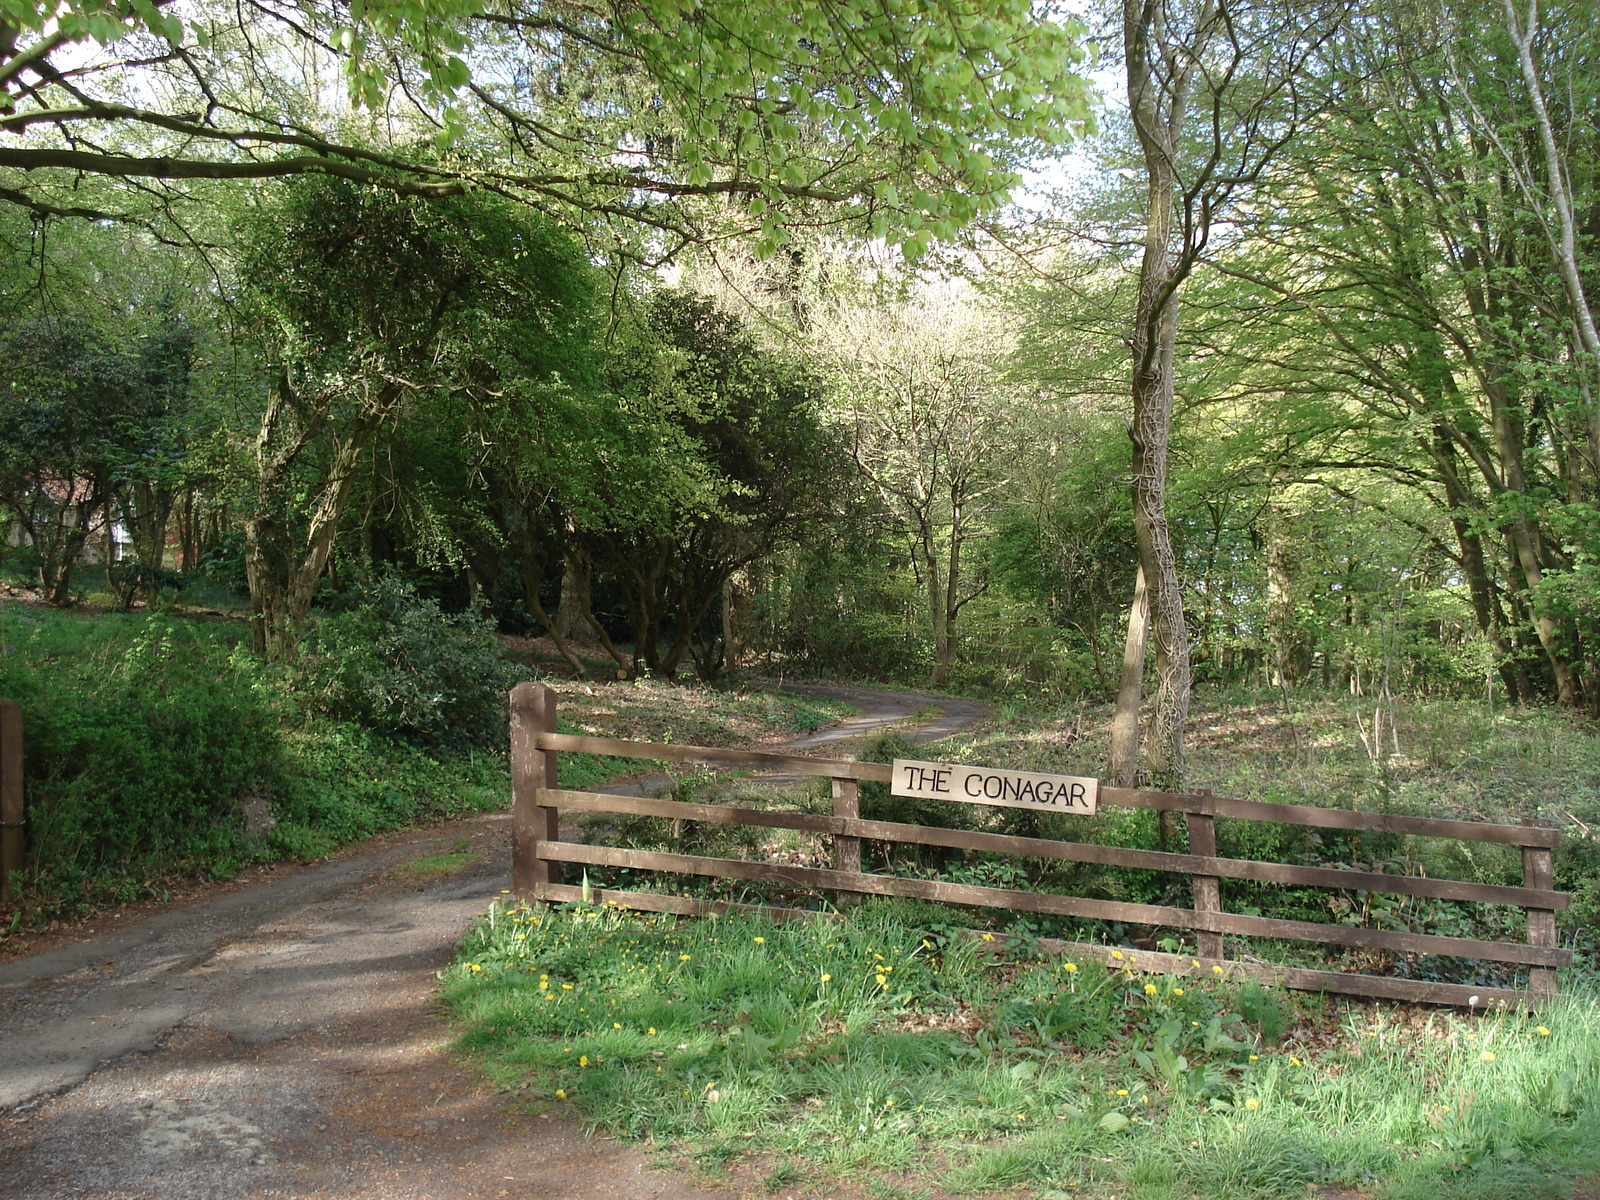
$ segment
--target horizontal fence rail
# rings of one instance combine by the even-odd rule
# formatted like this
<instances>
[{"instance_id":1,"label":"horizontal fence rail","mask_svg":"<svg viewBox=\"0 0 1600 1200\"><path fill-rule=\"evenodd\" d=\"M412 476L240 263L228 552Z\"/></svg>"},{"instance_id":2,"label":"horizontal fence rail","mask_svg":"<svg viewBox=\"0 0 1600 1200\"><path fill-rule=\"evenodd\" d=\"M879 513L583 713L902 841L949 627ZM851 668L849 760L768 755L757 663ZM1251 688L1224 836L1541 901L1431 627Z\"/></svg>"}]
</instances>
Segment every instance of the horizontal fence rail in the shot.
<instances>
[{"instance_id":1,"label":"horizontal fence rail","mask_svg":"<svg viewBox=\"0 0 1600 1200\"><path fill-rule=\"evenodd\" d=\"M521 898L579 900L583 890L562 882L561 863L761 882L810 896L878 894L1194 931L1200 954L1190 958L1074 943L1060 946L1117 965L1156 970L1222 969L1226 974L1274 980L1290 987L1456 1005L1537 1002L1556 992L1555 969L1571 962L1571 952L1556 946L1555 913L1570 907L1571 897L1551 887L1557 831L1537 824L1509 825L1250 801L1210 795L1100 788L1099 804L1183 812L1189 822L1190 854L861 819L856 793L859 782L890 782L891 766L774 753L641 742L555 733L554 692L525 683L512 692L514 889ZM1524 885L1513 886L1226 857L1216 855L1216 818L1504 844L1522 849ZM1193 908L1135 903L862 872L860 854L862 839L1185 874L1191 878ZM1528 913L1526 942L1495 941L1229 913L1222 908L1219 881L1225 878L1520 907ZM560 751L823 777L833 780L833 815L563 790L555 786ZM828 836L835 847L833 869L576 843L561 837L558 817L562 810L792 830ZM1463 957L1530 967L1528 992L1352 973L1273 967L1223 958L1222 935L1260 937L1404 953ZM691 914L739 909L793 917L809 910L699 900L645 892L601 890L596 898L639 909Z\"/></svg>"}]
</instances>

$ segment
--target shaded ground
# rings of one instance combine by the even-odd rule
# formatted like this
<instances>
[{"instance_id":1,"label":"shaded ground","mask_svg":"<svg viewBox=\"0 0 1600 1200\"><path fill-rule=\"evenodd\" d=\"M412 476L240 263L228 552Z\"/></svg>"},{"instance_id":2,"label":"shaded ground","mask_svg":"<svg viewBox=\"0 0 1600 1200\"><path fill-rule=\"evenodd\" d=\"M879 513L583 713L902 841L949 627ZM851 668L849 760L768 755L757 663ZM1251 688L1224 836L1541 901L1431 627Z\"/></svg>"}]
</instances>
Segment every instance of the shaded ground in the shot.
<instances>
[{"instance_id":1,"label":"shaded ground","mask_svg":"<svg viewBox=\"0 0 1600 1200\"><path fill-rule=\"evenodd\" d=\"M639 1153L584 1134L575 1122L489 1090L444 1051L450 1036L434 1006L435 976L476 914L508 883L509 819L497 813L380 841L337 861L302 870L282 869L127 923L105 920L96 934L0 965L0 1192L13 1200L278 1197L337 1200L465 1200L469 1197L680 1198L736 1195L701 1188L679 1174L652 1170ZM869 720L852 717L850 735L909 716L931 701L894 693ZM452 875L428 875L416 863L451 854ZM981 716L982 708L960 701L957 725ZM843 689L856 703L880 703L868 689Z\"/></svg>"}]
</instances>

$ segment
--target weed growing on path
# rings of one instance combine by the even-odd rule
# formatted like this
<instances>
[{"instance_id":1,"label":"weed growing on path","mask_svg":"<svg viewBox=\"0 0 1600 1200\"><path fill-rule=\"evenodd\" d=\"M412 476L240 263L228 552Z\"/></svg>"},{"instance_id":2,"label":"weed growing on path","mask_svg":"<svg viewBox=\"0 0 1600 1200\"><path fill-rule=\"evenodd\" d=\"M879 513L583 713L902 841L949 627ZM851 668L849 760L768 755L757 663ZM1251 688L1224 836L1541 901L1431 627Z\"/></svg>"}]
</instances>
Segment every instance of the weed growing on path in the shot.
<instances>
[{"instance_id":1,"label":"weed growing on path","mask_svg":"<svg viewBox=\"0 0 1600 1200\"><path fill-rule=\"evenodd\" d=\"M959 1195L1027 1187L1089 1195L1106 1188L1148 1199L1302 1196L1311 1184L1379 1185L1384 1196L1438 1199L1560 1194L1564 1177L1600 1165L1600 1007L1592 995L1570 996L1537 1017L1424 1013L1369 1005L1335 1008L1221 980L1182 981L1067 961L1011 956L998 943L958 937L936 944L882 906L866 905L847 922L820 916L783 923L739 915L690 922L582 905L545 909L492 906L443 978L444 993L463 1025L462 1042L500 1085L571 1103L598 1129L669 1145L708 1168L758 1170L757 1178L852 1178L862 1169L893 1170Z\"/></svg>"}]
</instances>

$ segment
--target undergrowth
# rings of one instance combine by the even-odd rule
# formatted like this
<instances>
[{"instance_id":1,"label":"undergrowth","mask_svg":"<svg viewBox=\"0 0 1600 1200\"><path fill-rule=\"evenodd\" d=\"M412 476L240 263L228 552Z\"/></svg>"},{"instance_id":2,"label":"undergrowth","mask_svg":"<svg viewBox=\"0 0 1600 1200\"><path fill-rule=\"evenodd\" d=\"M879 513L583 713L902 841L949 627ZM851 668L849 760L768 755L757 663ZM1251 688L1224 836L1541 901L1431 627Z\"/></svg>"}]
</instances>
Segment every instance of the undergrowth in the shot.
<instances>
[{"instance_id":1,"label":"undergrowth","mask_svg":"<svg viewBox=\"0 0 1600 1200\"><path fill-rule=\"evenodd\" d=\"M537 1102L566 1101L597 1129L667 1147L716 1172L820 1188L870 1172L895 1172L913 1192L934 1185L956 1196L1028 1187L1041 1197L1115 1195L1153 1200L1303 1196L1312 1184L1373 1186L1387 1200L1466 1200L1563 1194L1570 1176L1600 1167L1600 1007L1591 992L1567 997L1533 1018L1505 1011L1480 1016L1306 1000L1219 976L1179 979L1004 952L980 938L934 939L871 902L844 922L821 916L781 923L740 915L691 922L576 904L543 910L492 906L443 977L444 994L462 1026L461 1042L501 1086Z\"/></svg>"},{"instance_id":2,"label":"undergrowth","mask_svg":"<svg viewBox=\"0 0 1600 1200\"><path fill-rule=\"evenodd\" d=\"M330 617L296 667L270 667L249 654L243 622L157 613L78 613L9 604L0 610L0 695L22 703L29 857L14 898L0 914L0 932L164 894L177 878L231 878L250 864L284 858L315 859L376 833L509 805L503 692L515 673L493 658L493 638L471 622L442 620L423 602L381 645L351 632L412 602L395 590L382 603ZM805 697L731 693L651 682L579 688L562 700L564 731L721 744L815 728L850 710L847 705ZM561 786L584 788L651 766L647 763L569 753L560 757Z\"/></svg>"}]
</instances>

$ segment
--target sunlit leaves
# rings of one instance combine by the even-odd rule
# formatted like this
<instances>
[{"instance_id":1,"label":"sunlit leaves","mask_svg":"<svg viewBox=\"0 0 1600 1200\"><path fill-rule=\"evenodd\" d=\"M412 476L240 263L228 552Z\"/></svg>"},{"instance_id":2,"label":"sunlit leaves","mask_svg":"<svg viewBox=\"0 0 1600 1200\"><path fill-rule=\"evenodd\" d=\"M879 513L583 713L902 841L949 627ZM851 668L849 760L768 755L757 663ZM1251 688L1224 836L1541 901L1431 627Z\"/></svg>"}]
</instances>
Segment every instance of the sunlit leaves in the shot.
<instances>
[{"instance_id":1,"label":"sunlit leaves","mask_svg":"<svg viewBox=\"0 0 1600 1200\"><path fill-rule=\"evenodd\" d=\"M565 206L701 239L751 231L767 253L785 242L795 221L860 221L860 229L918 246L929 237L944 237L1004 200L1022 165L1052 153L1085 130L1092 94L1081 73L1083 29L1073 20L1037 12L1024 0L786 0L773 6L739 0L643 0L625 5L537 0L344 0L316 6L266 2L238 9L219 0L74 0L47 7L0 0L3 13L48 56L52 37L115 48L78 79L69 109L94 90L114 107L136 94L166 106L148 114L108 113L111 154L78 156L73 168L118 175L118 154L156 155L174 178L211 177L223 161L304 144L306 129L325 144L299 168L384 181L388 174L366 170L364 140L386 145L394 174L425 179L430 193L484 184L551 210ZM38 139L55 124L65 145L81 127L50 114L50 81L22 103L42 106L19 127ZM403 149L426 142L456 148L457 160L445 170ZM218 127L214 140L168 140L174 125ZM184 53L181 64L148 44L151 36Z\"/></svg>"}]
</instances>

